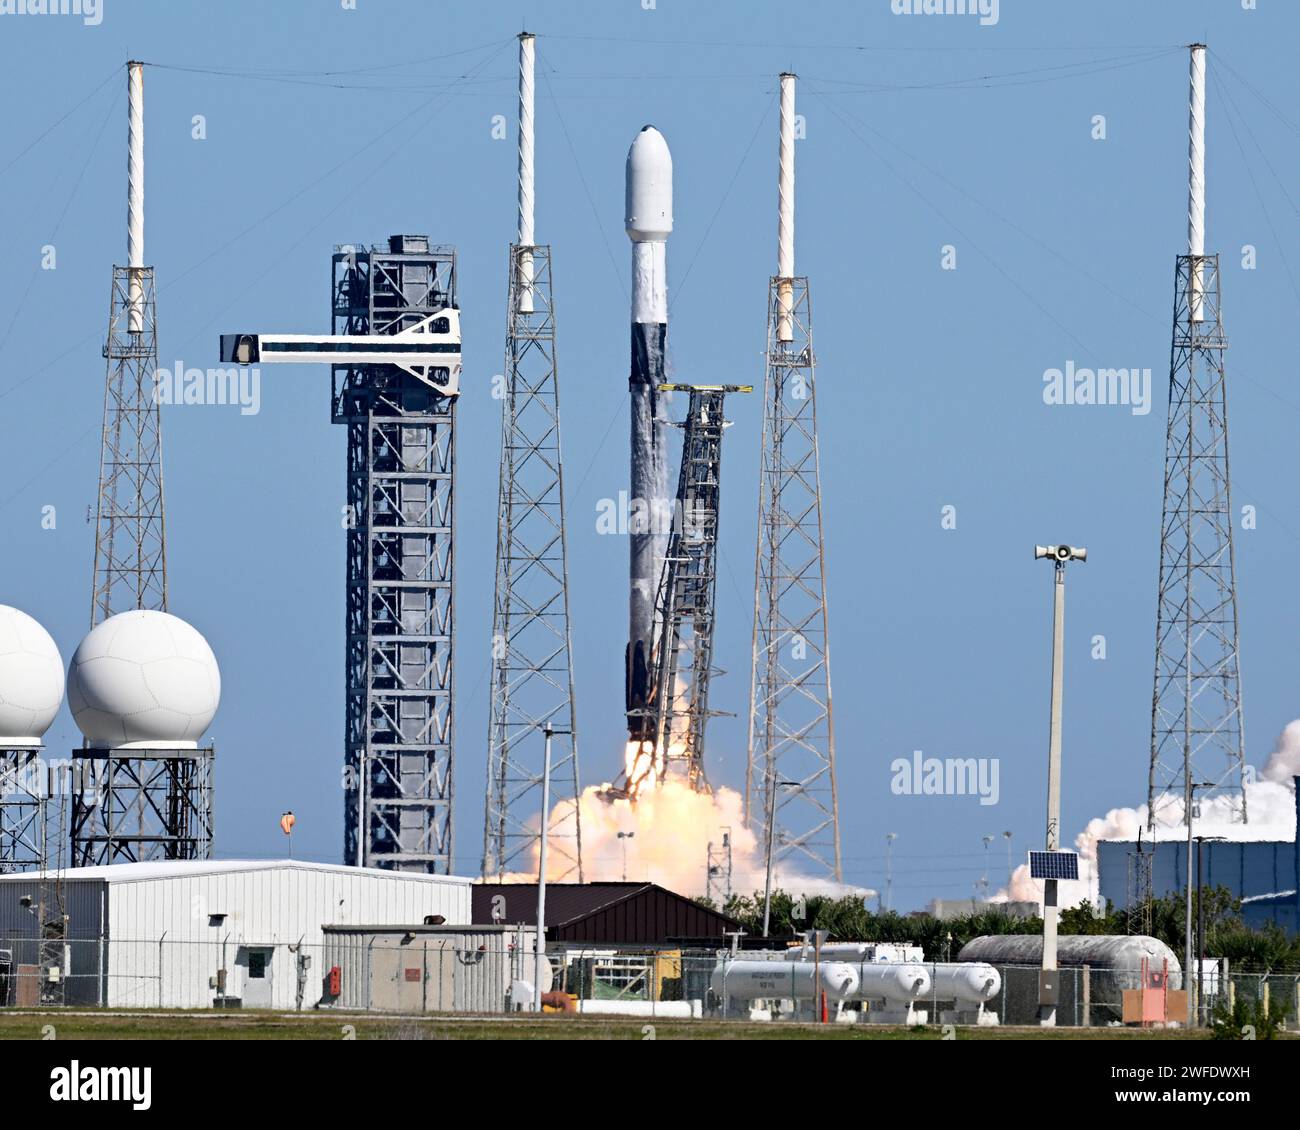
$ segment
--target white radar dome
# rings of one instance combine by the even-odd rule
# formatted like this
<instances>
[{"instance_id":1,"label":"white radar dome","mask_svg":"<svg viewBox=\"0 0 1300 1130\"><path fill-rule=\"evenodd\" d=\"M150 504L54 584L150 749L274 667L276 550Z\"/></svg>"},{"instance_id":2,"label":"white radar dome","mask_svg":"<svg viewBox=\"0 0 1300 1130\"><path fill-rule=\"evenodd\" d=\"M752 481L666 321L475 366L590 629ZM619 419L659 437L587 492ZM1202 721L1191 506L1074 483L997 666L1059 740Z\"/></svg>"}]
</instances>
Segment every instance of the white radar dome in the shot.
<instances>
[{"instance_id":1,"label":"white radar dome","mask_svg":"<svg viewBox=\"0 0 1300 1130\"><path fill-rule=\"evenodd\" d=\"M0 604L0 748L38 747L57 714L64 692L63 662L54 640L38 622L21 610Z\"/></svg>"},{"instance_id":2,"label":"white radar dome","mask_svg":"<svg viewBox=\"0 0 1300 1130\"><path fill-rule=\"evenodd\" d=\"M91 748L194 748L213 719L220 700L220 673L214 654L203 636L185 621L161 611L135 610L114 615L94 628L79 644L68 671L68 699L75 721Z\"/></svg>"}]
</instances>

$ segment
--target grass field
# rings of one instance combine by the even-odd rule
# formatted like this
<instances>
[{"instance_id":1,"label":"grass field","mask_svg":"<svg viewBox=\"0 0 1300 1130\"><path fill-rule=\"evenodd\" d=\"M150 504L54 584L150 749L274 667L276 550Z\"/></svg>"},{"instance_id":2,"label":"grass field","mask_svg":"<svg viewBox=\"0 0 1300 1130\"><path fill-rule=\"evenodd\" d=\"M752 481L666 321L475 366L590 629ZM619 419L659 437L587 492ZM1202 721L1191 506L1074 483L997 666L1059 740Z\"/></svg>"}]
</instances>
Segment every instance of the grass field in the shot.
<instances>
[{"instance_id":1,"label":"grass field","mask_svg":"<svg viewBox=\"0 0 1300 1130\"><path fill-rule=\"evenodd\" d=\"M284 1013L253 1011L120 1011L74 1012L52 1011L0 1012L0 1040L81 1039L104 1040L156 1039L175 1040L304 1040L385 1039L478 1040L518 1039L611 1040L679 1039L882 1040L924 1041L944 1039L944 1030L937 1026L918 1028L810 1024L628 1019L550 1015L544 1017L460 1016L383 1016L334 1012ZM1060 1028L987 1027L955 1029L955 1038L966 1040L1194 1040L1209 1039L1206 1031Z\"/></svg>"}]
</instances>

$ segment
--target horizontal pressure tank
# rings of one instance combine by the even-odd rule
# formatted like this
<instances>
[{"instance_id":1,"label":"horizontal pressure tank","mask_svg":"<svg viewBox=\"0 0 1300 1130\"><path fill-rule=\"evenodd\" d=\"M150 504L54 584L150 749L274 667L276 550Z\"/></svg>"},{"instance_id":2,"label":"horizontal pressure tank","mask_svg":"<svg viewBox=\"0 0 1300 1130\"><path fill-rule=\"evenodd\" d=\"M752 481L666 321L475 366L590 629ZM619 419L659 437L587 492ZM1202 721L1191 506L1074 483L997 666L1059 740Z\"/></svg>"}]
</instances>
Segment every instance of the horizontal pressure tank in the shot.
<instances>
[{"instance_id":1,"label":"horizontal pressure tank","mask_svg":"<svg viewBox=\"0 0 1300 1130\"><path fill-rule=\"evenodd\" d=\"M862 942L830 942L819 947L821 960L834 961L846 961L855 965L861 962L914 963L924 963L923 947L907 943ZM817 955L816 947L807 944L790 948L788 954L802 960L814 960Z\"/></svg>"},{"instance_id":2,"label":"horizontal pressure tank","mask_svg":"<svg viewBox=\"0 0 1300 1130\"><path fill-rule=\"evenodd\" d=\"M1144 958L1150 975L1162 973L1167 965L1170 989L1182 988L1182 976L1177 957L1169 947L1156 938L1140 935L1060 935L1058 939L1057 964L1061 967L1089 966L1096 972L1125 974L1132 983L1127 987L1136 987ZM1041 966L1043 941L1041 935L987 935L975 938L966 944L957 955L960 962L981 962L1008 965Z\"/></svg>"},{"instance_id":3,"label":"horizontal pressure tank","mask_svg":"<svg viewBox=\"0 0 1300 1130\"><path fill-rule=\"evenodd\" d=\"M824 962L816 964L810 962L741 960L718 965L712 974L711 987L716 997L734 1000L816 1000L819 987L831 1001L843 1001L857 997L860 983L858 973L854 966L841 962Z\"/></svg>"},{"instance_id":4,"label":"horizontal pressure tank","mask_svg":"<svg viewBox=\"0 0 1300 1130\"><path fill-rule=\"evenodd\" d=\"M913 963L864 962L853 967L859 978L859 988L855 996L867 1000L883 1000L893 1003L910 1003L929 995L931 987L930 973L925 966Z\"/></svg>"},{"instance_id":5,"label":"horizontal pressure tank","mask_svg":"<svg viewBox=\"0 0 1300 1130\"><path fill-rule=\"evenodd\" d=\"M987 963L942 963L931 966L933 994L936 999L975 1003L984 1003L996 996L1001 988L1001 976L997 969Z\"/></svg>"}]
</instances>

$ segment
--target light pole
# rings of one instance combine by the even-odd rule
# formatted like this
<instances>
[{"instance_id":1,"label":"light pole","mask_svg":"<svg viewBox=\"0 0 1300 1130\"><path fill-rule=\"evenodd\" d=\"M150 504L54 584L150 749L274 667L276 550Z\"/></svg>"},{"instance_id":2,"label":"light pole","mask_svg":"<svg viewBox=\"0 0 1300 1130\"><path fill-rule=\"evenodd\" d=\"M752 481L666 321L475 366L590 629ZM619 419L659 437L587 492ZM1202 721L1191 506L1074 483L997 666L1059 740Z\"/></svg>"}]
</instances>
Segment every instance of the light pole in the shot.
<instances>
[{"instance_id":1,"label":"light pole","mask_svg":"<svg viewBox=\"0 0 1300 1130\"><path fill-rule=\"evenodd\" d=\"M1196 854L1196 909L1197 915L1196 938L1196 997L1197 1019L1200 1024L1203 1009L1204 987L1205 933L1204 894L1202 870L1202 846L1205 841L1221 842L1226 838L1221 836L1198 836L1194 837L1197 845Z\"/></svg>"},{"instance_id":2,"label":"light pole","mask_svg":"<svg viewBox=\"0 0 1300 1130\"><path fill-rule=\"evenodd\" d=\"M1007 889L1008 901L1011 901L1012 893L1012 885L1014 874L1014 867L1012 851L1012 839L1013 833L1009 830L1002 833L1006 843L1007 848L1008 870L1008 885Z\"/></svg>"},{"instance_id":3,"label":"light pole","mask_svg":"<svg viewBox=\"0 0 1300 1130\"><path fill-rule=\"evenodd\" d=\"M622 851L622 881L627 882L627 840L635 837L635 832L630 832L618 831L617 837L621 843Z\"/></svg>"},{"instance_id":4,"label":"light pole","mask_svg":"<svg viewBox=\"0 0 1300 1130\"><path fill-rule=\"evenodd\" d=\"M987 903L989 894L989 860L990 846L994 837L990 834L985 834L982 839L985 848L984 859L984 872L981 882L983 893L983 901Z\"/></svg>"},{"instance_id":5,"label":"light pole","mask_svg":"<svg viewBox=\"0 0 1300 1130\"><path fill-rule=\"evenodd\" d=\"M890 831L886 836L887 845L886 866L886 908L892 911L892 851L894 842L898 834Z\"/></svg>"},{"instance_id":6,"label":"light pole","mask_svg":"<svg viewBox=\"0 0 1300 1130\"><path fill-rule=\"evenodd\" d=\"M535 1012L543 1012L542 991L542 974L545 955L546 920L545 915L546 893L546 870L549 824L549 802L552 736L554 732L549 719L544 726L544 755L539 855L539 871L536 932L535 939L534 984L533 1004Z\"/></svg>"},{"instance_id":7,"label":"light pole","mask_svg":"<svg viewBox=\"0 0 1300 1130\"><path fill-rule=\"evenodd\" d=\"M1035 559L1051 559L1054 564L1053 642L1048 772L1048 803L1046 837L1046 850L1053 853L1059 849L1061 747L1064 647L1064 588L1066 563L1072 560L1086 561L1088 551L1080 546L1035 546ZM1039 1018L1041 1026L1054 1026L1056 1021L1057 979L1058 880L1048 877L1044 882L1044 935L1039 997Z\"/></svg>"},{"instance_id":8,"label":"light pole","mask_svg":"<svg viewBox=\"0 0 1300 1130\"><path fill-rule=\"evenodd\" d=\"M1195 805L1195 790L1203 788L1215 788L1214 782L1192 782L1190 751L1185 745L1184 769L1185 787L1185 821L1187 829L1185 880L1185 936L1184 989L1187 1001L1187 1023L1189 1027L1195 1026L1198 1006L1197 994L1193 982L1193 954L1194 948L1193 925L1193 827L1196 814Z\"/></svg>"},{"instance_id":9,"label":"light pole","mask_svg":"<svg viewBox=\"0 0 1300 1130\"><path fill-rule=\"evenodd\" d=\"M772 771L773 763L769 757L768 811L767 816L763 936L767 937L769 933L770 921L772 874L774 827L776 805L775 800L777 787L798 786L798 781L778 781Z\"/></svg>"}]
</instances>

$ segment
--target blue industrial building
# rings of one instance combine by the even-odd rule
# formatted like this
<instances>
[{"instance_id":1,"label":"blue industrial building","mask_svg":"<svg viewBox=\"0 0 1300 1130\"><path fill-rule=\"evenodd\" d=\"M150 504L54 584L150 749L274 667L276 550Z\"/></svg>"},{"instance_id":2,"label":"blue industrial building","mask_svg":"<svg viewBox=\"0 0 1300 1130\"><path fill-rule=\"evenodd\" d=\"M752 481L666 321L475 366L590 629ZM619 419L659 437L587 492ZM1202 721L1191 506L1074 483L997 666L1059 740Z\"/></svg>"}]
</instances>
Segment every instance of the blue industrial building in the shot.
<instances>
[{"instance_id":1,"label":"blue industrial building","mask_svg":"<svg viewBox=\"0 0 1300 1130\"><path fill-rule=\"evenodd\" d=\"M1224 886L1242 900L1241 917L1253 927L1275 922L1293 935L1300 934L1300 834L1295 840L1231 842L1206 840L1201 848L1202 882L1205 887ZM1097 848L1100 896L1118 909L1127 908L1130 898L1130 874L1136 874L1136 841L1098 841ZM1188 845L1184 839L1142 843L1142 851L1151 858L1151 894L1156 898L1185 890ZM1298 826L1300 830L1300 777L1296 777ZM1194 876L1196 864L1196 845L1192 844Z\"/></svg>"}]
</instances>

